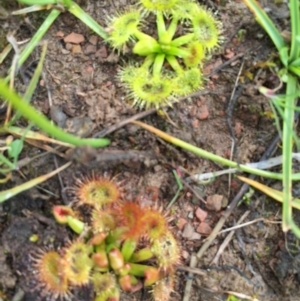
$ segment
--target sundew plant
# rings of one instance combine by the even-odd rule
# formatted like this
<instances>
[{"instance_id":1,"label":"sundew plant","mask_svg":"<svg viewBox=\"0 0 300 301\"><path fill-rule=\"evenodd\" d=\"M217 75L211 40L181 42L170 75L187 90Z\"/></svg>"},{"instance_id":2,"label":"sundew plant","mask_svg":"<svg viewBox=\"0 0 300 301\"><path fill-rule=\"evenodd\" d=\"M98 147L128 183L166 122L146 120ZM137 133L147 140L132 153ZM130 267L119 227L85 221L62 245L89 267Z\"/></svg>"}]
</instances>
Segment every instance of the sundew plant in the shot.
<instances>
[{"instance_id":1,"label":"sundew plant","mask_svg":"<svg viewBox=\"0 0 300 301\"><path fill-rule=\"evenodd\" d=\"M60 250L41 250L33 256L33 274L28 276L33 278L33 283L39 283L32 289L40 295L44 295L54 300L68 300L71 296L73 291L92 285L94 293L93 301L119 301L122 290L128 293L136 291L144 286L150 289L153 301L167 301L172 293L175 280L176 265L180 263L180 248L168 225L169 218L158 209L142 207L137 201L123 201L122 196L122 190L118 184L109 179L95 175L78 180L74 189L75 197L73 204L75 210L68 206L54 206L53 213L58 223L67 225L80 236ZM85 221L84 223L80 207L85 208Z\"/></svg>"},{"instance_id":2,"label":"sundew plant","mask_svg":"<svg viewBox=\"0 0 300 301\"><path fill-rule=\"evenodd\" d=\"M221 24L215 18L212 13L193 1L185 0L157 1L141 0L137 6L131 7L125 12L109 19L109 44L120 52L127 52L131 49L133 53L144 58L140 64L138 59L122 68L119 74L119 78L133 100L133 104L142 107L159 107L165 104L169 104L178 97L187 95L200 89L203 85L201 67L204 60L219 44L221 28ZM153 15L156 20L156 30L155 37L145 33L150 26L149 20L153 20Z\"/></svg>"}]
</instances>

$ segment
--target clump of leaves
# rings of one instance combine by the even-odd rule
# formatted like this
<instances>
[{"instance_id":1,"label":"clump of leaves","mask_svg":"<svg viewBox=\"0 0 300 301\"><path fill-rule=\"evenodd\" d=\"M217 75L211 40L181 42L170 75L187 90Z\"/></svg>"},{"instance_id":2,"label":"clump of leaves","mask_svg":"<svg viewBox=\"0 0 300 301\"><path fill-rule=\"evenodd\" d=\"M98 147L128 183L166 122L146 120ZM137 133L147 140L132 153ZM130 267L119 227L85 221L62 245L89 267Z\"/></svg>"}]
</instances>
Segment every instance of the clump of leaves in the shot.
<instances>
[{"instance_id":1,"label":"clump of leaves","mask_svg":"<svg viewBox=\"0 0 300 301\"><path fill-rule=\"evenodd\" d=\"M73 288L92 284L95 296L95 301L120 300L121 290L128 292L135 291L143 286L151 288L154 300L167 301L173 289L175 278L175 267L180 261L180 250L177 242L169 228L167 216L162 214L161 210L141 207L137 202L121 200L122 193L119 185L106 178L94 176L78 180L74 190L76 194L76 202L72 202L77 209L81 207L90 208L90 216L85 224L79 219L77 211L67 206L57 206L53 207L53 213L57 221L62 224L68 224L76 233L81 234L79 238L60 250L42 251L34 260L35 279L39 282L38 288L44 295L46 290L51 298L68 298Z\"/></svg>"}]
</instances>

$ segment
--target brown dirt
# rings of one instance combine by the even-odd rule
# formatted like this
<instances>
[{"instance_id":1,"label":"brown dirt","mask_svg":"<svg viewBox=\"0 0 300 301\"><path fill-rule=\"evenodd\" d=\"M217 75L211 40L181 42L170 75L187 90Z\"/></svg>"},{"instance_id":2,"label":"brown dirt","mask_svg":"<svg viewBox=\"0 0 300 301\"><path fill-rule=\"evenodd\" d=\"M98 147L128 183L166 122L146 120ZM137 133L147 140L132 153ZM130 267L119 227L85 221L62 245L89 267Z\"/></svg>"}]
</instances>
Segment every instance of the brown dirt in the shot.
<instances>
[{"instance_id":1,"label":"brown dirt","mask_svg":"<svg viewBox=\"0 0 300 301\"><path fill-rule=\"evenodd\" d=\"M182 175L184 179L194 174L220 170L220 166L169 145L147 132L134 125L128 125L109 135L112 143L105 151L142 151L150 158L123 162L122 156L117 152L119 160L106 162L94 160L92 164L75 164L61 173L63 188L56 177L27 192L12 199L0 206L0 300L10 300L22 289L25 293L23 300L48 300L31 292L36 283L30 278L32 254L39 248L61 247L71 239L71 232L53 222L51 214L51 206L72 200L67 189L74 184L74 178L95 171L100 174L116 175L124 183L126 199L131 200L142 196L144 201L151 200L154 195L147 188L154 187L159 193L159 204L166 207L175 194L177 186L171 170L181 168L188 172ZM243 3L236 1L221 1L217 4L207 0L205 4L215 11L224 25L224 42L222 48L206 62L204 70L206 75L235 55L242 54L239 58L207 79L203 94L180 102L167 110L169 119L153 114L142 120L168 133L218 155L229 158L232 146L232 140L226 120L226 111L232 107L232 116L230 120L236 138L237 150L233 159L242 163L258 161L276 132L273 122L264 111L270 111L268 101L256 90L257 84L275 88L278 82L269 68L261 68L259 63L270 59L274 50L271 43ZM45 87L40 86L33 100L33 105L58 124L71 132L88 137L137 113L131 106L130 102L115 76L124 59L111 51L104 42L73 16L67 13L61 15L47 33L48 49L44 71L52 94L53 108L50 107ZM298 292L300 274L298 241L292 234L284 235L279 224L260 221L237 231L215 266L211 264L227 233L219 234L197 265L204 275L194 275L191 301L202 300L227 300L226 290L240 293L262 300L300 300ZM173 218L174 231L182 247L182 266L189 266L191 255L197 251L224 211L224 204L207 207L194 193L195 191L205 200L209 197L232 200L242 184L233 178L228 190L228 176L222 176L207 184L190 184L193 190L186 186L171 211ZM246 210L251 210L244 223L262 217L270 221L280 221L281 207L256 192L249 202L238 206L223 228L232 227ZM28 15L28 20L21 17L10 17L0 21L1 27L5 32L17 29L16 38L20 41L32 36L45 16L45 12ZM126 0L103 1L87 0L81 2L83 9L105 27L105 16L126 8ZM56 169L52 155L46 155L21 170L27 180ZM263 6L272 10L272 16L283 31L287 26L285 17L287 9L284 5L276 6L266 1ZM187 273L178 269L176 286L171 300L183 300ZM244 63L239 85L243 90L234 104L228 104L242 63ZM83 35L84 41L75 47L62 39L72 32ZM91 288L87 287L79 292L75 291L73 300L92 300ZM34 156L42 151L31 146L27 146L21 156ZM24 181L16 171L8 186L12 187ZM196 214L200 207L208 215L201 222ZM128 296L123 296L121 300L140 300L139 293ZM1 75L5 74L10 64L8 59L0 68ZM39 59L38 47L28 61ZM28 240L35 233L40 238L36 244ZM19 92L25 91L21 81L16 84ZM58 165L62 165L66 160L57 157ZM246 71L251 72L253 79L247 78ZM16 6L8 5L6 10L11 11ZM19 126L25 126L25 121L19 120Z\"/></svg>"}]
</instances>

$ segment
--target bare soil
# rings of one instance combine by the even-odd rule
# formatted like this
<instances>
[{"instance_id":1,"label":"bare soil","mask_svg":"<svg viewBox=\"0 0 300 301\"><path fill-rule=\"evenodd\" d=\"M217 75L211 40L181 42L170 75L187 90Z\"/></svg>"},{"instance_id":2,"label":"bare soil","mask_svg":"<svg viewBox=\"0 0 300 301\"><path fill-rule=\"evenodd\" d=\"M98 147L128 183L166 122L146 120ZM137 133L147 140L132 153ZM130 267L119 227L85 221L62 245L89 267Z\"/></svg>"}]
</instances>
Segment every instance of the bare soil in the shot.
<instances>
[{"instance_id":1,"label":"bare soil","mask_svg":"<svg viewBox=\"0 0 300 301\"><path fill-rule=\"evenodd\" d=\"M105 151L112 154L110 161L100 160L86 161L72 165L60 174L61 182L55 177L39 186L0 205L0 300L49 300L32 289L39 285L32 280L32 255L40 248L55 248L63 246L73 237L71 231L55 223L50 210L53 205L71 202L72 196L69 192L76 178L93 172L117 177L123 183L126 199L130 200L138 198L166 207L178 189L172 170L179 170L186 185L171 210L173 229L182 249L182 263L178 268L176 286L170 300L183 300L188 273L182 269L190 265L191 256L197 252L220 218L243 183L234 178L229 182L229 176L222 176L209 183L199 184L187 181L191 175L218 170L222 167L166 143L135 125L126 125L108 135L112 143ZM238 1L207 2L202 3L214 11L223 24L224 41L221 48L205 63L204 70L206 77L205 87L199 94L184 100L167 109L167 117L155 113L145 117L143 121L179 138L225 158L231 158L233 140L237 145L232 159L243 163L258 161L277 133L270 112L268 100L258 93L257 86L263 85L273 89L279 83L271 68L265 68L263 62L274 59L275 51L270 41L243 3ZM44 70L46 78L35 93L32 104L56 123L70 132L89 137L138 113L117 80L115 75L126 59L116 54L96 35L69 13L63 13L47 33L48 49ZM229 291L247 295L252 300L300 300L299 291L300 272L299 255L299 242L291 233L283 234L280 223L281 217L281 206L256 192L250 199L237 207L222 229L232 227L245 212L250 211L244 222L261 219L255 223L237 230L218 260L213 260L228 233L220 233L197 263L197 270L193 277L190 301L226 300ZM41 23L47 12L40 12L21 17L9 17L1 19L0 49L4 49L6 33L13 32L18 41L30 38ZM12 179L4 188L15 186L25 181L46 173L65 163L65 159L47 154L14 174ZM105 28L105 18L125 9L128 4L126 0L103 1L87 0L78 4ZM286 4L277 5L263 0L262 4L282 31L288 28L288 10ZM82 290L74 292L73 300L92 300L91 288L85 286ZM64 37L72 33L83 34L84 41L76 45L64 42ZM28 144L21 157L31 157L45 151ZM133 150L144 154L137 160L124 160L119 150L129 153ZM149 300L150 296L137 294L122 296L122 300ZM0 1L0 5L10 12L18 7L12 1ZM12 56L0 66L0 75L5 75L11 63ZM39 59L41 49L37 48L26 64L30 68L30 63ZM21 94L26 87L20 78L15 85ZM48 99L46 85L50 88L52 96L52 106ZM39 238L37 242L30 242L29 238L35 233ZM20 119L18 126L25 126L26 122ZM281 187L269 180L268 185ZM231 59L231 63L222 66Z\"/></svg>"}]
</instances>

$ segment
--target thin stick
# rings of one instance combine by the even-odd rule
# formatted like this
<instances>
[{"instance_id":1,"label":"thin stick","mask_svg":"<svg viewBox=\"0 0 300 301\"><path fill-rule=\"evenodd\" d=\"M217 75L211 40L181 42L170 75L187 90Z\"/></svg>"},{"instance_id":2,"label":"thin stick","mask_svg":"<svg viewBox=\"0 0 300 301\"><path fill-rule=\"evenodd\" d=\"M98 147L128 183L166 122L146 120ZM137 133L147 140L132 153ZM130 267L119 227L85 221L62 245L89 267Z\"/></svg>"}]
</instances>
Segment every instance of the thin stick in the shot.
<instances>
[{"instance_id":1,"label":"thin stick","mask_svg":"<svg viewBox=\"0 0 300 301\"><path fill-rule=\"evenodd\" d=\"M227 121L232 140L232 145L230 157L230 161L235 154L237 149L236 142L235 133L232 127L231 120L232 114L235 104L237 100L240 95L238 92L236 96L236 92L241 74L244 66L244 60L243 60L236 78L233 90L232 91L228 104L228 109L226 110L227 116ZM227 196L229 197L230 195L231 183L232 177L230 173L228 176L228 191ZM237 159L239 163L239 157L237 154Z\"/></svg>"},{"instance_id":2,"label":"thin stick","mask_svg":"<svg viewBox=\"0 0 300 301\"><path fill-rule=\"evenodd\" d=\"M244 53L240 53L236 55L221 65L214 69L213 69L211 73L206 76L207 77L209 78L210 77L213 75L218 72L225 67L229 65L236 60L244 56Z\"/></svg>"},{"instance_id":3,"label":"thin stick","mask_svg":"<svg viewBox=\"0 0 300 301\"><path fill-rule=\"evenodd\" d=\"M218 233L220 234L225 233L230 231L245 227L252 224L262 221L266 222L265 218L258 218L256 219L242 224L238 224L234 226L223 230ZM268 222L271 223L282 223L280 222Z\"/></svg>"},{"instance_id":4,"label":"thin stick","mask_svg":"<svg viewBox=\"0 0 300 301\"><path fill-rule=\"evenodd\" d=\"M137 114L129 118L125 119L114 125L101 131L94 134L93 137L94 138L100 138L104 137L121 128L131 122L145 117L152 114L156 112L156 109L151 109L144 111Z\"/></svg>"},{"instance_id":5,"label":"thin stick","mask_svg":"<svg viewBox=\"0 0 300 301\"><path fill-rule=\"evenodd\" d=\"M232 230L227 236L219 248L218 252L217 253L211 263L211 265L217 265L220 257L224 250L225 249L232 238L235 232L235 230ZM249 215L250 211L249 209L248 211L246 211L238 221L237 224L238 225Z\"/></svg>"},{"instance_id":6,"label":"thin stick","mask_svg":"<svg viewBox=\"0 0 300 301\"><path fill-rule=\"evenodd\" d=\"M189 301L192 299L190 298L192 287L193 277L193 273L189 272L188 277L188 279L186 283L184 294L183 301ZM192 254L191 257L190 264L190 268L194 269L196 267L197 263L197 258L196 254Z\"/></svg>"},{"instance_id":7,"label":"thin stick","mask_svg":"<svg viewBox=\"0 0 300 301\"><path fill-rule=\"evenodd\" d=\"M186 271L190 273L199 275L204 276L207 274L206 271L205 271L201 269L188 267L186 266L177 266L176 268L179 270Z\"/></svg>"}]
</instances>

